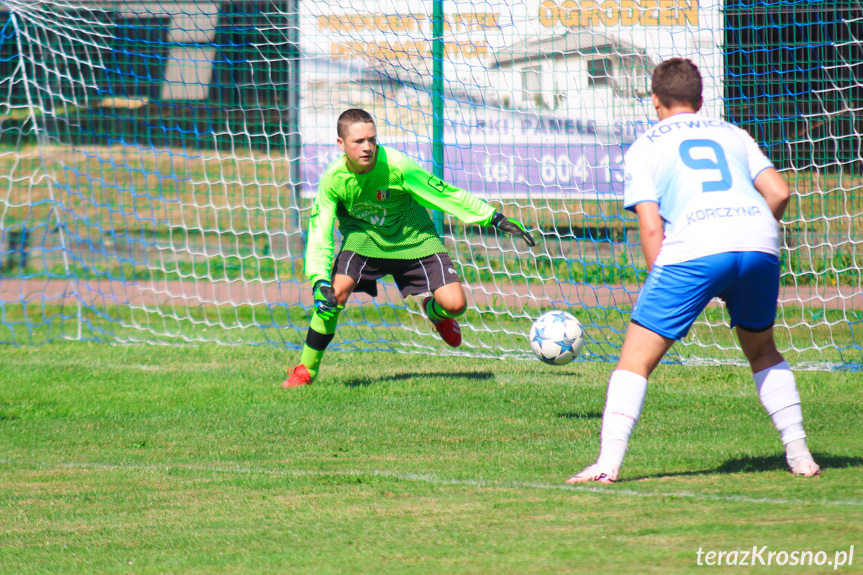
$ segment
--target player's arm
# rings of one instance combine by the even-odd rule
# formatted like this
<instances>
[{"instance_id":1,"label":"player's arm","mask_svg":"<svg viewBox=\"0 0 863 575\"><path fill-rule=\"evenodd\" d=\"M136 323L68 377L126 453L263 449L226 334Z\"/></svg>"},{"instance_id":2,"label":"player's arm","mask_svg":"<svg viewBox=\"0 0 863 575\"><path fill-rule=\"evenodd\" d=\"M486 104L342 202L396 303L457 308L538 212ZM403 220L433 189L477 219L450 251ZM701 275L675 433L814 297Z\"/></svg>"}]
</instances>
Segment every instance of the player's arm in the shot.
<instances>
[{"instance_id":1,"label":"player's arm","mask_svg":"<svg viewBox=\"0 0 863 575\"><path fill-rule=\"evenodd\" d=\"M628 210L633 211L637 214L642 250L646 259L648 270L651 270L660 251L664 235L664 221L660 213L660 197L654 182L653 174L650 164L650 151L645 149L642 140L637 140L626 153L624 160L624 207Z\"/></svg>"},{"instance_id":2,"label":"player's arm","mask_svg":"<svg viewBox=\"0 0 863 575\"><path fill-rule=\"evenodd\" d=\"M467 224L476 224L493 227L507 234L519 236L531 247L535 246L535 241L518 220L504 216L487 203L465 190L450 185L429 173L407 157L404 157L400 164L405 187L422 206L451 214Z\"/></svg>"},{"instance_id":3,"label":"player's arm","mask_svg":"<svg viewBox=\"0 0 863 575\"><path fill-rule=\"evenodd\" d=\"M404 181L405 189L411 193L418 202L425 207L442 211L450 214L469 224L489 225L491 219L495 211L490 205L465 190L452 186L429 173L407 157L403 157L399 163Z\"/></svg>"},{"instance_id":4,"label":"player's arm","mask_svg":"<svg viewBox=\"0 0 863 575\"><path fill-rule=\"evenodd\" d=\"M788 185L784 179L775 168L771 167L765 169L758 174L754 180L753 184L756 189L764 198L776 220L780 221L787 207L790 197L790 190Z\"/></svg>"},{"instance_id":5,"label":"player's arm","mask_svg":"<svg viewBox=\"0 0 863 575\"><path fill-rule=\"evenodd\" d=\"M332 268L334 253L334 241L333 232L336 216L336 203L327 190L323 181L312 208L309 219L307 243L304 267L306 276L314 283L321 281L329 282Z\"/></svg>"},{"instance_id":6,"label":"player's arm","mask_svg":"<svg viewBox=\"0 0 863 575\"><path fill-rule=\"evenodd\" d=\"M737 131L740 136L747 159L748 166L754 187L764 198L777 222L781 220L790 198L790 191L787 184L767 156L763 153L755 140L744 130L738 127Z\"/></svg>"},{"instance_id":7,"label":"player's arm","mask_svg":"<svg viewBox=\"0 0 863 575\"><path fill-rule=\"evenodd\" d=\"M313 297L318 316L326 320L331 319L338 311L338 302L331 284L331 271L334 253L334 245L333 230L335 222L336 202L330 197L325 178L321 183L310 216L305 262L305 272L313 284Z\"/></svg>"},{"instance_id":8,"label":"player's arm","mask_svg":"<svg viewBox=\"0 0 863 575\"><path fill-rule=\"evenodd\" d=\"M659 204L651 201L645 201L635 205L634 209L638 217L640 238L643 252L647 263L648 271L652 270L653 265L660 251L664 235L664 222L659 212Z\"/></svg>"}]
</instances>

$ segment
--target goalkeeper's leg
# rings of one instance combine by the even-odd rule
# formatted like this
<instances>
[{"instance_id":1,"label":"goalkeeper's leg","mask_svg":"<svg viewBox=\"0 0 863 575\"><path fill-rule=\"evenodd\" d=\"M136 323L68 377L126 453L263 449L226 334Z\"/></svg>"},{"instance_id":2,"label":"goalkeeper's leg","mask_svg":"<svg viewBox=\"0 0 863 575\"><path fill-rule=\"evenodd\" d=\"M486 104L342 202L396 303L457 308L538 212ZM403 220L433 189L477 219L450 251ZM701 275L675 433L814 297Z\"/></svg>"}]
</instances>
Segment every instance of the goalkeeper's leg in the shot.
<instances>
[{"instance_id":1,"label":"goalkeeper's leg","mask_svg":"<svg viewBox=\"0 0 863 575\"><path fill-rule=\"evenodd\" d=\"M318 374L321 362L326 349L334 337L338 322L339 312L344 306L357 285L353 279L346 275L336 274L333 279L333 288L340 308L330 317L325 318L320 316L317 311L313 314L300 359L300 364L295 367L283 384L284 388L295 387L310 384Z\"/></svg>"},{"instance_id":2,"label":"goalkeeper's leg","mask_svg":"<svg viewBox=\"0 0 863 575\"><path fill-rule=\"evenodd\" d=\"M458 347L462 340L459 323L455 319L464 314L467 306L464 290L459 282L453 282L445 285L435 290L432 297L427 297L423 302L423 308L428 318L432 321L434 328L445 342L452 347Z\"/></svg>"}]
</instances>

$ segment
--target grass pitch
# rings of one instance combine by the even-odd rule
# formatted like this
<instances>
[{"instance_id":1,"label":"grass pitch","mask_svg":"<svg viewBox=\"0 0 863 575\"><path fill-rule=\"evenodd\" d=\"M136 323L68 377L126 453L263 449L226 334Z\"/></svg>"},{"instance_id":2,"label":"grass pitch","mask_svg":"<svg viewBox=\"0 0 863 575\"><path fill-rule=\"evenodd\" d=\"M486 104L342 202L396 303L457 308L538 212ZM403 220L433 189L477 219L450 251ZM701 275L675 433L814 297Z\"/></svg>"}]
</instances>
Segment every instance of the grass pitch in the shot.
<instances>
[{"instance_id":1,"label":"grass pitch","mask_svg":"<svg viewBox=\"0 0 863 575\"><path fill-rule=\"evenodd\" d=\"M836 573L863 573L863 423L863 372L798 372L811 448L824 471L820 479L793 478L786 470L778 435L758 402L749 373L744 368L661 366L651 381L643 417L633 437L621 482L611 486L571 487L563 481L595 458L609 364L578 362L559 369L536 362L440 358L400 353L330 353L318 384L286 392L279 385L297 353L266 347L173 347L56 343L36 348L0 347L0 573L165 573L681 573L700 572L698 552L747 550L767 545L767 552L823 551L828 560L855 545L854 563L840 566ZM816 573L832 571L832 566L778 566L734 567L736 573Z\"/></svg>"}]
</instances>

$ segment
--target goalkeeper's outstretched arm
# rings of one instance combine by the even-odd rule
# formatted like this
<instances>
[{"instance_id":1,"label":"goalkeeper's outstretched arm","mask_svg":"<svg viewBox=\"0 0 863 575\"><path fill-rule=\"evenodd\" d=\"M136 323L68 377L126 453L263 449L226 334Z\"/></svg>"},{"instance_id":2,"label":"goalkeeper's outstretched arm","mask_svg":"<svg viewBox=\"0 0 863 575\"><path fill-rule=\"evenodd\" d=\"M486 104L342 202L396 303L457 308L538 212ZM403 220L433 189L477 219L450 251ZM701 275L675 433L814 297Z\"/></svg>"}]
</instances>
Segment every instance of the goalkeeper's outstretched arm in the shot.
<instances>
[{"instance_id":1,"label":"goalkeeper's outstretched arm","mask_svg":"<svg viewBox=\"0 0 863 575\"><path fill-rule=\"evenodd\" d=\"M492 226L505 233L520 237L531 247L535 246L534 240L521 223L494 210L492 206L465 190L450 185L429 173L404 155L401 166L406 188L412 193L418 202L425 207L442 211L455 216L465 223Z\"/></svg>"}]
</instances>

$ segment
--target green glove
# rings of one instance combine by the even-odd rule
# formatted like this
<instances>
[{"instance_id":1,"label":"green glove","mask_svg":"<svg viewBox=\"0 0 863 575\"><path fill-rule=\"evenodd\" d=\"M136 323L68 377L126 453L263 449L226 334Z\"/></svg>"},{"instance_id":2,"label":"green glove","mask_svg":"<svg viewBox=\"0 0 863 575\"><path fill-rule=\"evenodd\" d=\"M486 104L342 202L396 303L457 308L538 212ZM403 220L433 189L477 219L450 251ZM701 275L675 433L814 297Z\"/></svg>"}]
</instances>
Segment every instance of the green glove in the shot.
<instances>
[{"instance_id":1,"label":"green glove","mask_svg":"<svg viewBox=\"0 0 863 575\"><path fill-rule=\"evenodd\" d=\"M518 220L512 218L508 218L499 212L495 212L491 220L491 225L503 232L512 235L519 236L527 243L529 247L534 247L536 244L532 237Z\"/></svg>"},{"instance_id":2,"label":"green glove","mask_svg":"<svg viewBox=\"0 0 863 575\"><path fill-rule=\"evenodd\" d=\"M329 282L325 280L318 280L314 285L313 290L314 304L318 314L322 319L327 320L332 319L339 310L338 303L334 290Z\"/></svg>"}]
</instances>

